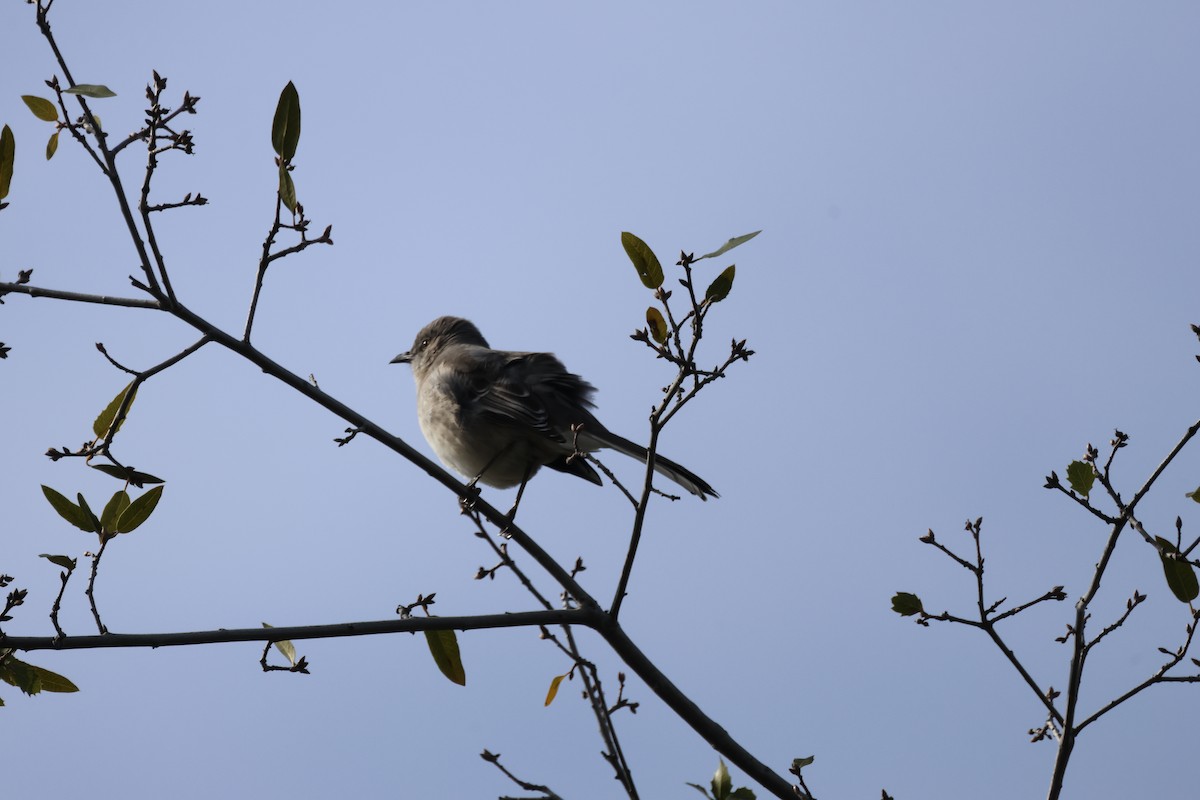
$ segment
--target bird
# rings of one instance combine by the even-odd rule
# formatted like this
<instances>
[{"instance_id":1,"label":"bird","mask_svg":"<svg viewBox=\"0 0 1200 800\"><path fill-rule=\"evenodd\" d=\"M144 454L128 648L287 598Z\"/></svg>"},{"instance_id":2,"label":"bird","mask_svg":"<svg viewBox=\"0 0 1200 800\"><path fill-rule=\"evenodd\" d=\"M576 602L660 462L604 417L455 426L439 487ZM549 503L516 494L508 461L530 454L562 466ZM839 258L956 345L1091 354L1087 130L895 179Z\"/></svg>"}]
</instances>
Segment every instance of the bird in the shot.
<instances>
[{"instance_id":1,"label":"bird","mask_svg":"<svg viewBox=\"0 0 1200 800\"><path fill-rule=\"evenodd\" d=\"M647 449L608 430L590 411L595 387L569 370L552 353L493 350L473 322L459 317L441 316L421 329L409 350L394 357L390 363L411 365L416 386L418 422L426 440L444 464L469 479L472 487L478 482L496 488L520 487L510 517L514 515L527 482L544 466L602 485L600 476L588 461L576 454L609 448L646 463ZM656 453L655 470L702 500L720 496L707 482L679 464Z\"/></svg>"}]
</instances>

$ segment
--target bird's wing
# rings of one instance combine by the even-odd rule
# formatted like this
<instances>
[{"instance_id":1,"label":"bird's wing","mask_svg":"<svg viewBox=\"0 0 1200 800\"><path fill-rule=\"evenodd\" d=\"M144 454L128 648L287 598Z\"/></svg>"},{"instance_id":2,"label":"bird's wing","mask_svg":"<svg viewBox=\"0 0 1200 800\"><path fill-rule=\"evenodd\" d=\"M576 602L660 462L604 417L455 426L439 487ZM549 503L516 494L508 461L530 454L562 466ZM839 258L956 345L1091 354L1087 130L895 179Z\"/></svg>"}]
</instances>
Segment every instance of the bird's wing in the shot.
<instances>
[{"instance_id":1,"label":"bird's wing","mask_svg":"<svg viewBox=\"0 0 1200 800\"><path fill-rule=\"evenodd\" d=\"M483 413L506 424L522 426L536 430L556 442L565 442L570 423L591 423L594 419L585 408L592 405L590 398L594 388L577 375L569 372L553 355L546 353L512 353L492 351L495 356L490 361L487 378L475 383L476 399Z\"/></svg>"}]
</instances>

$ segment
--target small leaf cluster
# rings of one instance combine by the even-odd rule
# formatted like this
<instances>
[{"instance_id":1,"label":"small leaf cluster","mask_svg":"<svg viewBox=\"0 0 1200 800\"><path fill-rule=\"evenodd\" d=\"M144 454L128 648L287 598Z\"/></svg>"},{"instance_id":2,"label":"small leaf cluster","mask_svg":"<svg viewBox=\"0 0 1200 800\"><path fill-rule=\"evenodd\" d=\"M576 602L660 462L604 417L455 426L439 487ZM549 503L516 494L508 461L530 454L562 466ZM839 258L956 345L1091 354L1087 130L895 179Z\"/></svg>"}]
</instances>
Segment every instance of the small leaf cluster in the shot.
<instances>
[{"instance_id":1,"label":"small leaf cluster","mask_svg":"<svg viewBox=\"0 0 1200 800\"><path fill-rule=\"evenodd\" d=\"M297 212L298 204L295 187L291 174L291 161L297 150L301 129L301 113L299 97L293 82L289 81L281 92L274 117L271 134L272 146L277 156L276 161L279 168L279 197L284 206L293 213Z\"/></svg>"},{"instance_id":2,"label":"small leaf cluster","mask_svg":"<svg viewBox=\"0 0 1200 800\"><path fill-rule=\"evenodd\" d=\"M77 492L77 502L73 502L62 494L50 487L42 485L43 494L60 517L81 530L98 534L102 543L119 534L131 532L139 527L150 517L158 503L164 486L155 486L133 500L124 488L114 493L98 517L93 511L82 494Z\"/></svg>"},{"instance_id":3,"label":"small leaf cluster","mask_svg":"<svg viewBox=\"0 0 1200 800\"><path fill-rule=\"evenodd\" d=\"M11 649L0 649L0 680L19 689L24 693L31 696L41 692L70 693L79 691L77 686L67 678L44 668L16 659ZM4 706L4 701L0 698L0 706Z\"/></svg>"}]
</instances>

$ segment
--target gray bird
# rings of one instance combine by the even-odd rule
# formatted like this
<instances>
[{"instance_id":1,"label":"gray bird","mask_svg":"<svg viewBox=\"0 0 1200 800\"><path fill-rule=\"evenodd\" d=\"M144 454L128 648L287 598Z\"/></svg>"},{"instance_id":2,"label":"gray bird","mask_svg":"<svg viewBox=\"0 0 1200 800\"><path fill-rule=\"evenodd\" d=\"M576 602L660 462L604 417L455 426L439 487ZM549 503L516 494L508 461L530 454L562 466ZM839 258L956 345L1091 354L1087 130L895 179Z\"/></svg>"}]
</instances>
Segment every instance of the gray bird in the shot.
<instances>
[{"instance_id":1,"label":"gray bird","mask_svg":"<svg viewBox=\"0 0 1200 800\"><path fill-rule=\"evenodd\" d=\"M648 450L608 430L591 414L593 386L567 369L552 353L493 351L475 325L464 319L444 315L420 330L410 350L395 357L390 363L410 363L416 383L418 420L425 438L444 464L471 479L500 489L525 484L543 465L601 485L601 478L585 458L571 458L576 449L589 452L608 447L646 463ZM656 453L655 470L703 500L719 495L707 482L680 465ZM576 436L572 425L582 425Z\"/></svg>"}]
</instances>

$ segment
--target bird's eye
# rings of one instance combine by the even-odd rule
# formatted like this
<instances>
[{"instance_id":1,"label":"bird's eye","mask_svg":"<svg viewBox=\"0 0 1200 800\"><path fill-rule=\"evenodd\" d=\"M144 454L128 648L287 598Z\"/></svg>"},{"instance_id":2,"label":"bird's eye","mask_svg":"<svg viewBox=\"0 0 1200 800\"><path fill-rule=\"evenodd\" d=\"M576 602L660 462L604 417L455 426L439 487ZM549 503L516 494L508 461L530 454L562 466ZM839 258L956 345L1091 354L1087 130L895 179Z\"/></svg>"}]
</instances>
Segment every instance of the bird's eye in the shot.
<instances>
[{"instance_id":1,"label":"bird's eye","mask_svg":"<svg viewBox=\"0 0 1200 800\"><path fill-rule=\"evenodd\" d=\"M419 349L423 349L427 347L429 343L430 340L427 338L422 340L420 344Z\"/></svg>"}]
</instances>

